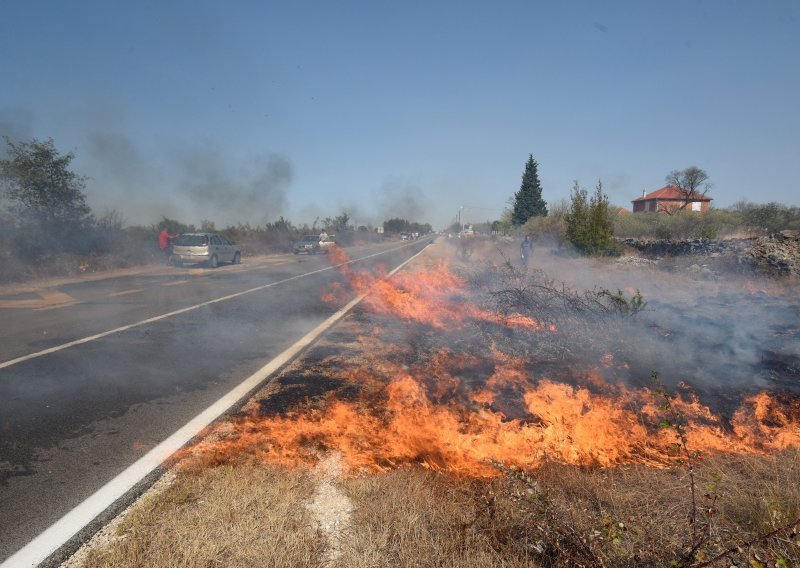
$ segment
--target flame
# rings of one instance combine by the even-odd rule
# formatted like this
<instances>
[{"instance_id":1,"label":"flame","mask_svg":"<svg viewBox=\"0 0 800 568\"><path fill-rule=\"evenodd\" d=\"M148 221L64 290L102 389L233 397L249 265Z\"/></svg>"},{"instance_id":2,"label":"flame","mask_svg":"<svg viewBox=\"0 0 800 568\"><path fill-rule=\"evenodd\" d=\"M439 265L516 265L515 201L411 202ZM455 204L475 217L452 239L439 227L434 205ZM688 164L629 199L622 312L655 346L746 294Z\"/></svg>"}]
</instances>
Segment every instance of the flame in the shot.
<instances>
[{"instance_id":1,"label":"flame","mask_svg":"<svg viewBox=\"0 0 800 568\"><path fill-rule=\"evenodd\" d=\"M413 272L401 272L387 279L384 269L380 269L374 274L367 272L357 272L352 269L346 254L340 247L329 254L331 263L338 268L356 293L368 293L363 304L374 313L391 315L407 322L426 324L438 329L447 329L470 322L484 322L532 331L556 331L556 324L539 322L533 318L518 313L498 314L480 308L469 301L468 287L466 281L449 271L445 263L440 263L430 268ZM325 293L322 299L327 302L344 303L344 294L340 284L334 283L331 290Z\"/></svg>"},{"instance_id":2,"label":"flame","mask_svg":"<svg viewBox=\"0 0 800 568\"><path fill-rule=\"evenodd\" d=\"M349 472L377 472L416 462L430 469L486 478L497 473L496 462L532 470L548 460L581 466L611 467L626 463L640 463L663 468L675 458L675 431L658 426L664 415L656 395L648 389L630 390L623 386L604 382L597 374L587 374L583 385L570 385L526 374L524 362L504 356L494 360L496 369L481 387L473 390L458 379L459 371L477 362L469 356L440 351L433 356L430 365L407 368L377 357L365 360L364 365L343 371L343 375L362 386L362 396L356 401L332 400L318 408L283 416L263 417L254 412L235 421L232 431L196 446L191 453L205 464L216 464L247 455L261 461L289 466L315 463L328 451L337 450ZM684 416L687 449L692 451L766 454L790 447L800 447L800 412L796 406L788 409L767 392L746 399L731 421L732 428L724 427L722 419L693 397L674 396L670 401L674 412ZM511 419L495 406L496 401L511 394L524 402L525 419ZM419 374L426 370L438 376L434 379Z\"/></svg>"},{"instance_id":3,"label":"flame","mask_svg":"<svg viewBox=\"0 0 800 568\"><path fill-rule=\"evenodd\" d=\"M497 344L482 345L477 351L442 348L420 353L391 343L390 332L376 325L368 329L359 327L346 356L329 356L331 373L358 393L342 401L333 395L285 409L282 414L264 416L255 410L219 428L196 446L186 451L197 463L210 465L244 458L282 465L313 464L334 450L341 455L344 468L351 473L377 472L413 463L437 470L484 478L498 474L497 462L532 470L549 460L573 465L610 467L633 462L662 468L674 463L677 452L719 452L766 455L783 449L800 447L800 400L768 393L747 396L729 417L718 415L688 390L669 397L666 411L663 396L647 388L634 389L606 378L628 365L607 352L594 368L568 369L556 380L537 372L536 362L506 353ZM342 249L333 249L330 255L356 293L370 292L364 302L370 311L406 325L423 324L433 334L478 320L534 333L555 332L555 327L518 313L500 317L470 303L467 284L442 264L386 279L381 269L377 274L353 272ZM345 288L332 287L331 299L341 301ZM674 421L664 428L664 418Z\"/></svg>"}]
</instances>

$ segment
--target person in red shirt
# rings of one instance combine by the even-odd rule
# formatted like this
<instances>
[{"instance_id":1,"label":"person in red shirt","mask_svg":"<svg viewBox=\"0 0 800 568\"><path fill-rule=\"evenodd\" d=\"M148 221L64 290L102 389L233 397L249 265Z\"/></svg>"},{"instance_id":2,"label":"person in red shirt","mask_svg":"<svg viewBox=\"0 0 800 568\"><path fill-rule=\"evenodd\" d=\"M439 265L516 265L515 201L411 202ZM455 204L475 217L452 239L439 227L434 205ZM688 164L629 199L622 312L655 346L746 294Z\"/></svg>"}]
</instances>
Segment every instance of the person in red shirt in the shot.
<instances>
[{"instance_id":1,"label":"person in red shirt","mask_svg":"<svg viewBox=\"0 0 800 568\"><path fill-rule=\"evenodd\" d=\"M162 231L159 235L159 246L162 252L165 256L168 264L170 263L170 259L172 251L171 242L171 239L175 237L168 232L168 227L164 227Z\"/></svg>"}]
</instances>

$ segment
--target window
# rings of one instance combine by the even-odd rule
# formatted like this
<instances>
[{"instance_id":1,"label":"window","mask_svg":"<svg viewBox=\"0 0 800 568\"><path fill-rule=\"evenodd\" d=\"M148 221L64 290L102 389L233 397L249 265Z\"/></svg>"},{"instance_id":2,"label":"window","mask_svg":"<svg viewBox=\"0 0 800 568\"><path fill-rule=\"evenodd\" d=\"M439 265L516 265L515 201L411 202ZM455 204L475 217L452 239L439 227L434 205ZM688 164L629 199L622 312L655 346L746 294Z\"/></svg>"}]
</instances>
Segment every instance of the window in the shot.
<instances>
[{"instance_id":1,"label":"window","mask_svg":"<svg viewBox=\"0 0 800 568\"><path fill-rule=\"evenodd\" d=\"M205 246L208 244L207 237L202 235L183 234L179 236L173 244L177 246Z\"/></svg>"}]
</instances>

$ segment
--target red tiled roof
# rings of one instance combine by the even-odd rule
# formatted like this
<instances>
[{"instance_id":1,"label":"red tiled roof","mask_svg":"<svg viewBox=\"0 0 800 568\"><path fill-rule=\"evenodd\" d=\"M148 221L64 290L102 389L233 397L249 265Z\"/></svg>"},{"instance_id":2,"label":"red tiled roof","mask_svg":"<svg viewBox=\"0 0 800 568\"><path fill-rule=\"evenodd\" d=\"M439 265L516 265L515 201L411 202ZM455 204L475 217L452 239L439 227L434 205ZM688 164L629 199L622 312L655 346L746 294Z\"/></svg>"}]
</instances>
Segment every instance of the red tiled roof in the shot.
<instances>
[{"instance_id":1,"label":"red tiled roof","mask_svg":"<svg viewBox=\"0 0 800 568\"><path fill-rule=\"evenodd\" d=\"M685 197L677 187L673 186L667 186L633 200L634 202L639 201L643 201L656 199L663 200L675 200L684 201ZM712 198L702 195L697 195L690 199L690 201L711 201Z\"/></svg>"}]
</instances>

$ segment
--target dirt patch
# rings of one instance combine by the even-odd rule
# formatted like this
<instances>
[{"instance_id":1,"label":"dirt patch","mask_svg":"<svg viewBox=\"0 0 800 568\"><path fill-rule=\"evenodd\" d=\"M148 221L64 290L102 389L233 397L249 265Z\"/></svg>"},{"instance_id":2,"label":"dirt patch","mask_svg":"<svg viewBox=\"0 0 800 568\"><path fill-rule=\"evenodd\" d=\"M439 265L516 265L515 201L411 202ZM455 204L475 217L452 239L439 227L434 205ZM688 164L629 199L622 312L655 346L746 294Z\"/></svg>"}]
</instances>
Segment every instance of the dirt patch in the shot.
<instances>
[{"instance_id":1,"label":"dirt patch","mask_svg":"<svg viewBox=\"0 0 800 568\"><path fill-rule=\"evenodd\" d=\"M315 470L315 474L318 478L318 485L311 502L307 505L313 516L314 521L326 539L328 544L323 560L323 564L336 562L342 556L342 543L347 534L351 524L350 519L353 509L353 505L348 497L336 486L342 475L341 456L334 452L322 461Z\"/></svg>"}]
</instances>

